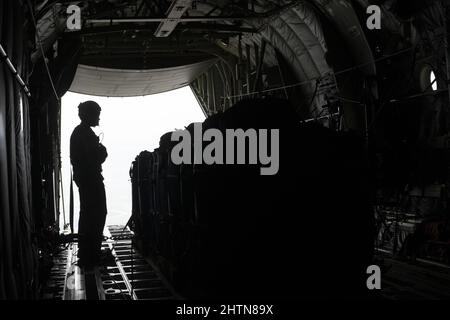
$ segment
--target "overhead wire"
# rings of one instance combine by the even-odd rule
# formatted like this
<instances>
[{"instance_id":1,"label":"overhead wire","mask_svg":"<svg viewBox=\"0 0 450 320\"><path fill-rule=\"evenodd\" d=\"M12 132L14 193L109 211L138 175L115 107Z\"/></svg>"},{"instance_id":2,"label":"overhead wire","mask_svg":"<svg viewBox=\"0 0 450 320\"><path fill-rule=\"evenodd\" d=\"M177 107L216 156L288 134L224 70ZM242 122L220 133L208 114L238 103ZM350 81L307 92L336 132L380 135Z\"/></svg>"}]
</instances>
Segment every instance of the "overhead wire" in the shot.
<instances>
[{"instance_id":1,"label":"overhead wire","mask_svg":"<svg viewBox=\"0 0 450 320\"><path fill-rule=\"evenodd\" d=\"M32 6L30 0L27 0L27 2L32 20L34 26L36 31L35 33L37 42L38 42L38 46L41 52L44 65L50 83L54 94L57 101L60 102L60 98L57 93L55 85L51 75L46 56L43 48L41 39L38 32L37 24L33 11L34 11Z\"/></svg>"},{"instance_id":2,"label":"overhead wire","mask_svg":"<svg viewBox=\"0 0 450 320\"><path fill-rule=\"evenodd\" d=\"M427 95L427 91L431 88L433 84L437 82L438 74L436 74L436 78L432 83L430 80L430 84L421 92L417 94L409 96L402 96L404 97L386 99L381 105L376 112L372 121L369 126L368 130L373 130L378 119L387 104L400 102L405 100L419 97ZM448 89L445 89L441 90L434 90L429 94L433 95L448 91ZM411 69L411 77L410 79L412 79L414 69L416 62L415 56L412 58L414 58ZM448 80L446 79L441 79L447 82ZM391 93L393 89L392 86L390 91ZM412 48L416 49L416 47L412 47ZM409 83L411 83L411 80L410 81Z\"/></svg>"},{"instance_id":3,"label":"overhead wire","mask_svg":"<svg viewBox=\"0 0 450 320\"><path fill-rule=\"evenodd\" d=\"M361 68L377 62L383 61L390 58L397 56L415 49L415 47L411 47L404 49L368 62L364 63L344 69L334 72L331 71L326 73L323 75L316 77L303 81L288 85L281 86L279 87L262 90L237 95L227 96L222 96L221 99L228 99L239 98L247 96L251 96L256 94L260 94L287 89L304 85L309 84L322 79L329 76L335 76L343 74L360 69Z\"/></svg>"},{"instance_id":4,"label":"overhead wire","mask_svg":"<svg viewBox=\"0 0 450 320\"><path fill-rule=\"evenodd\" d=\"M61 101L61 100L57 92L55 84L51 74L50 69L48 65L48 60L46 56L38 30L37 22L34 13L34 8L29 0L27 0L27 4L29 9L33 25L35 29L35 40L37 41L38 47L41 53L45 70L52 89L54 96L59 106ZM61 170L59 171L60 179L60 183L57 183L61 185L62 202L63 210L64 228L66 228L66 220L64 200L63 186ZM60 157L61 159L61 154Z\"/></svg>"}]
</instances>

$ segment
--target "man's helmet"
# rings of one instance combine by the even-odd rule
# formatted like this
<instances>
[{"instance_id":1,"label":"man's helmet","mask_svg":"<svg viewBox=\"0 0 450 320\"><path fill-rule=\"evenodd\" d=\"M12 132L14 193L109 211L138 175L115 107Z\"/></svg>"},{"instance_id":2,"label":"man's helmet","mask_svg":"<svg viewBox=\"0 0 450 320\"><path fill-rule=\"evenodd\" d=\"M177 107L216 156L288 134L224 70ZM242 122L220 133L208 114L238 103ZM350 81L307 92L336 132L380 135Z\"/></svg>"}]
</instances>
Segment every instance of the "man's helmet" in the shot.
<instances>
[{"instance_id":1,"label":"man's helmet","mask_svg":"<svg viewBox=\"0 0 450 320\"><path fill-rule=\"evenodd\" d=\"M99 105L94 101L85 101L78 106L79 112L79 116L82 121L88 121L89 123L89 120L99 116L100 114L101 109Z\"/></svg>"}]
</instances>

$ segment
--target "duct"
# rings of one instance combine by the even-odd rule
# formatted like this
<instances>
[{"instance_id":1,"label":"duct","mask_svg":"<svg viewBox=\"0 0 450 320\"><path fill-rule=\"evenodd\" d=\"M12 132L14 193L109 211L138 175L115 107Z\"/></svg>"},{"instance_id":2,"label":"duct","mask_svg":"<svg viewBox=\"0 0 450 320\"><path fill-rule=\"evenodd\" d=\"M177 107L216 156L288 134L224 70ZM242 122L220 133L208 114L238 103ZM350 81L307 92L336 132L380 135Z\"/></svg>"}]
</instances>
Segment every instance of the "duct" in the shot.
<instances>
[{"instance_id":1,"label":"duct","mask_svg":"<svg viewBox=\"0 0 450 320\"><path fill-rule=\"evenodd\" d=\"M302 78L301 80L313 79L323 75L331 71L324 58L326 46L320 27L319 21L310 8L303 4L301 4L287 11L280 16L274 19L262 33L269 40L278 48L277 44L283 39L290 49L285 48L286 56L292 64L302 66L297 71L297 75Z\"/></svg>"},{"instance_id":2,"label":"duct","mask_svg":"<svg viewBox=\"0 0 450 320\"><path fill-rule=\"evenodd\" d=\"M376 68L372 52L352 6L347 0L340 1L314 0L318 5L326 16L332 21L344 38L347 46L348 46L356 65L360 65L360 68L366 76L374 76L376 73Z\"/></svg>"}]
</instances>

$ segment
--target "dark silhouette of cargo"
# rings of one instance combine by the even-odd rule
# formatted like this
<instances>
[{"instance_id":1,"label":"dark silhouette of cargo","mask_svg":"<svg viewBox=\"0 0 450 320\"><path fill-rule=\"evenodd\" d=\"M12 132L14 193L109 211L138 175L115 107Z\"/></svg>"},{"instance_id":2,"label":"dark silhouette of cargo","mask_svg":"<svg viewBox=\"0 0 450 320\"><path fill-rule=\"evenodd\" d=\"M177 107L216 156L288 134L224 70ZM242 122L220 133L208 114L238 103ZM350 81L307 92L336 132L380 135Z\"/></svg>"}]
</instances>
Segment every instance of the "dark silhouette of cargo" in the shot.
<instances>
[{"instance_id":1,"label":"dark silhouette of cargo","mask_svg":"<svg viewBox=\"0 0 450 320\"><path fill-rule=\"evenodd\" d=\"M91 267L99 263L100 257L101 243L103 239L103 231L107 212L106 199L101 166L107 156L106 148L99 141L99 139L92 130L91 127L98 125L101 108L98 104L92 101L87 101L79 105L79 115L81 122L74 130L71 136L70 145L70 155L73 168L73 178L77 185L79 190L80 202L80 213L78 229L79 237L79 249L78 254L80 266Z\"/></svg>"},{"instance_id":2,"label":"dark silhouette of cargo","mask_svg":"<svg viewBox=\"0 0 450 320\"><path fill-rule=\"evenodd\" d=\"M186 297L251 297L255 298L332 297L362 298L367 294L366 279L366 268L371 264L374 234L366 160L363 140L349 133L338 133L317 124L302 125L296 113L283 99L267 99L242 100L223 114L212 115L203 122L203 129L216 128L223 132L226 128L280 129L280 156L279 172L275 175L260 175L260 165L224 165L188 164L174 165L170 160L170 151L177 142L170 141L170 133L162 135L159 148L152 152L144 151L136 158L130 172L132 176L134 229L141 243L158 263L163 271ZM186 128L192 132L192 124Z\"/></svg>"}]
</instances>

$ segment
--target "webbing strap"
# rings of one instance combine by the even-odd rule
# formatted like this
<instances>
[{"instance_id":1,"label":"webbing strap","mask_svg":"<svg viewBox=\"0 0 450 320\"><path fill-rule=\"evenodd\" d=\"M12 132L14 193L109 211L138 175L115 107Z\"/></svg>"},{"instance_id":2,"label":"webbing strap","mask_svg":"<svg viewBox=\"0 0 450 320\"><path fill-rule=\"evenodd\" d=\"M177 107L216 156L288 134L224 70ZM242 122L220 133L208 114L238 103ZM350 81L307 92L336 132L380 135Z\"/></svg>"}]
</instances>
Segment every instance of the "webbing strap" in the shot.
<instances>
[{"instance_id":1,"label":"webbing strap","mask_svg":"<svg viewBox=\"0 0 450 320\"><path fill-rule=\"evenodd\" d=\"M70 223L70 228L72 233L74 233L74 208L73 189L73 178L72 169L71 167L70 174L70 203L69 207Z\"/></svg>"}]
</instances>

